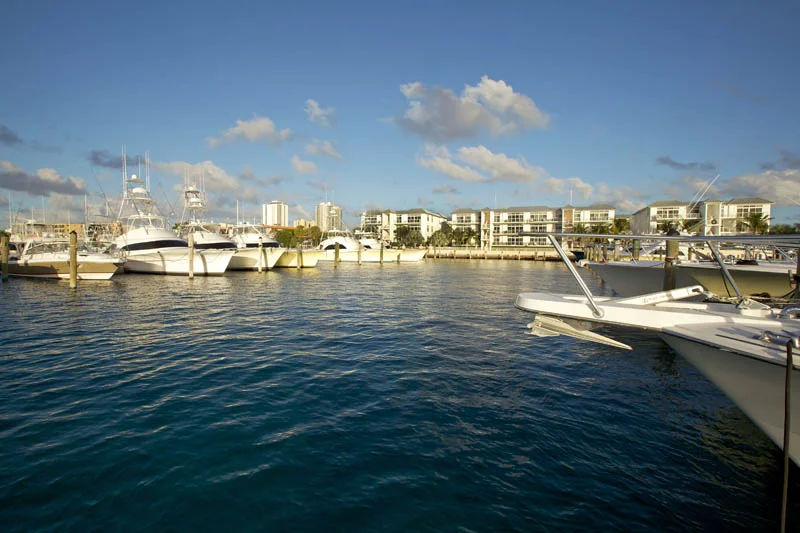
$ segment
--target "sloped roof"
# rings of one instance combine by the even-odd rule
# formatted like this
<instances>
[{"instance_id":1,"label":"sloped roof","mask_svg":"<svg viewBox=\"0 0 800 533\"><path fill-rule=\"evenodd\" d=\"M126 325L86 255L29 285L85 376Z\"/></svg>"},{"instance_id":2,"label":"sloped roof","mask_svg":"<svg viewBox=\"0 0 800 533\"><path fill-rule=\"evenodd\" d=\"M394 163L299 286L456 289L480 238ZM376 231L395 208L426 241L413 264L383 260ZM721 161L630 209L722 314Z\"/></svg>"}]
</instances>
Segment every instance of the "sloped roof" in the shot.
<instances>
[{"instance_id":1,"label":"sloped roof","mask_svg":"<svg viewBox=\"0 0 800 533\"><path fill-rule=\"evenodd\" d=\"M690 205L690 202L674 200L661 200L652 203L647 207L660 207L681 206L686 206Z\"/></svg>"},{"instance_id":2,"label":"sloped roof","mask_svg":"<svg viewBox=\"0 0 800 533\"><path fill-rule=\"evenodd\" d=\"M757 197L744 197L740 198L733 198L726 203L735 205L738 204L773 204L776 202Z\"/></svg>"}]
</instances>

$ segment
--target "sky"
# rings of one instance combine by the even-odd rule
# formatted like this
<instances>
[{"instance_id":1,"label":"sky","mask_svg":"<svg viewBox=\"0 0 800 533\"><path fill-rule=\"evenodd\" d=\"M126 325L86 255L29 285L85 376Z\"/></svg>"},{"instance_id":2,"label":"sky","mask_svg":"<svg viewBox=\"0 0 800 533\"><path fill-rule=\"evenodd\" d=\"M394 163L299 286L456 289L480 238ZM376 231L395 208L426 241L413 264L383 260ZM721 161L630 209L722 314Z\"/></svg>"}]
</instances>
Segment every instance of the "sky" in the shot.
<instances>
[{"instance_id":1,"label":"sky","mask_svg":"<svg viewBox=\"0 0 800 533\"><path fill-rule=\"evenodd\" d=\"M127 2L83 0L79 2L4 0L0 42L0 214L60 220L82 220L85 203L99 206L121 194L121 146L127 147L129 173L138 172L138 160L149 150L151 162L151 192L165 213L181 219L183 174L204 175L211 220L234 220L238 201L242 215L253 219L266 201L281 200L290 206L290 218L313 219L314 206L326 199L342 206L351 225L365 209L426 209L448 215L457 208L610 203L621 213L630 213L658 199L692 200L716 177L704 198L762 197L775 202L772 224L800 222L800 2L792 1L497 1L313 2L213 1Z\"/></svg>"}]
</instances>

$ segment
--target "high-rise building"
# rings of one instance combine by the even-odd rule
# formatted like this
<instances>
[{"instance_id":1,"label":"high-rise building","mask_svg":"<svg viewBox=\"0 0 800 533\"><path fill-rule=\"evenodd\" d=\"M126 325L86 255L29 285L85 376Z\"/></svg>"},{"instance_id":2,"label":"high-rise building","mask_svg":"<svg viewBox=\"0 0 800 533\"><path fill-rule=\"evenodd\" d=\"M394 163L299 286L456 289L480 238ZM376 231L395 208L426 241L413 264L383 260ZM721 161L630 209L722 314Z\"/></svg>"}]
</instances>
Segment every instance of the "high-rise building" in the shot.
<instances>
[{"instance_id":1,"label":"high-rise building","mask_svg":"<svg viewBox=\"0 0 800 533\"><path fill-rule=\"evenodd\" d=\"M288 207L289 206L278 200L262 205L262 224L270 226L289 226Z\"/></svg>"},{"instance_id":2,"label":"high-rise building","mask_svg":"<svg viewBox=\"0 0 800 533\"><path fill-rule=\"evenodd\" d=\"M342 230L342 211L341 207L335 205L331 202L322 202L316 206L315 215L315 220L316 224L323 232L335 229Z\"/></svg>"}]
</instances>

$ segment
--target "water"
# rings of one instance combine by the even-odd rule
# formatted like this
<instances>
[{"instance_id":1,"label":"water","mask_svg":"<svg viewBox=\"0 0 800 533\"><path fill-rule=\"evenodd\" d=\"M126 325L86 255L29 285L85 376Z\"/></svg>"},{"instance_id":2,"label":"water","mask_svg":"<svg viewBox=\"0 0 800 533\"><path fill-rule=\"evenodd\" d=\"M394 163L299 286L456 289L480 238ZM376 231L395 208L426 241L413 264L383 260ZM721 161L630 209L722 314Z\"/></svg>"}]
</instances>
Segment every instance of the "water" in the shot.
<instances>
[{"instance_id":1,"label":"water","mask_svg":"<svg viewBox=\"0 0 800 533\"><path fill-rule=\"evenodd\" d=\"M58 531L249 530L289 531L708 530L743 531L777 529L781 476L779 450L716 389L658 340L642 334L615 335L637 348L632 353L561 337L542 339L523 334L530 316L512 307L520 290L577 292L563 265L551 263L440 260L408 265L322 265L317 269L234 274L214 279L126 275L109 282L85 283L72 295L66 283L13 280L0 288L3 323L0 339L0 531ZM793 525L800 524L800 504L791 497ZM798 494L798 469L794 467L791 496ZM590 288L603 294L602 285L587 275Z\"/></svg>"}]
</instances>

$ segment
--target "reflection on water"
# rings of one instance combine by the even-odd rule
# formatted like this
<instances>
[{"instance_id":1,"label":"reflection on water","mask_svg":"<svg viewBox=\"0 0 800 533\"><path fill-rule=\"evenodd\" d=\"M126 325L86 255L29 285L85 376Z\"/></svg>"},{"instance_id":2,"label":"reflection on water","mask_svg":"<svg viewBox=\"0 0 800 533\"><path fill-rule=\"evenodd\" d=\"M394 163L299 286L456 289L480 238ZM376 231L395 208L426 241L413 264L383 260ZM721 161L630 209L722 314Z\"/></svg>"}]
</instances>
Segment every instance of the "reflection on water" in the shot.
<instances>
[{"instance_id":1,"label":"reflection on water","mask_svg":"<svg viewBox=\"0 0 800 533\"><path fill-rule=\"evenodd\" d=\"M539 339L525 334L530 317L512 306L518 291L579 292L564 267L556 263L439 260L407 265L322 265L318 268L193 278L126 275L105 283L83 283L75 293L62 283L15 280L0 287L4 324L0 339L4 353L0 378L0 526L3 531L114 529L349 530L577 530L749 530L775 527L780 477L777 449L707 381L651 334L607 332L635 348L625 351L561 337ZM592 291L605 293L598 281L586 276Z\"/></svg>"}]
</instances>

